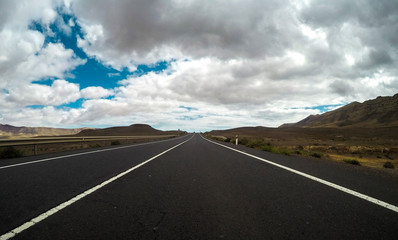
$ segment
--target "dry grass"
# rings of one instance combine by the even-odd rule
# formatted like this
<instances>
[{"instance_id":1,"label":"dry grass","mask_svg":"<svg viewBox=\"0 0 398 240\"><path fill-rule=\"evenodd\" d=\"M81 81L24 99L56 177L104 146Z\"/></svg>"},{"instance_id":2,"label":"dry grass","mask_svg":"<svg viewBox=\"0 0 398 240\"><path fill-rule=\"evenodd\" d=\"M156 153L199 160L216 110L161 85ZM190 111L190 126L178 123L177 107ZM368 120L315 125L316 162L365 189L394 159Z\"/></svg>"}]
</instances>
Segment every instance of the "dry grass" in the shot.
<instances>
[{"instance_id":1,"label":"dry grass","mask_svg":"<svg viewBox=\"0 0 398 240\"><path fill-rule=\"evenodd\" d=\"M148 142L162 140L171 137L167 136L161 136L157 137L152 137L136 139L131 139L109 140L102 140L86 142L81 142L59 143L38 144L36 150L37 155L59 152L75 150L102 147L114 145L121 145ZM17 146L12 147L14 151L20 154L16 156L6 155L2 153L10 147L0 147L0 158L10 158L24 156L30 156L35 155L35 151L34 144L31 145Z\"/></svg>"},{"instance_id":2,"label":"dry grass","mask_svg":"<svg viewBox=\"0 0 398 240\"><path fill-rule=\"evenodd\" d=\"M247 146L259 149L268 150L275 153L279 153L289 155L297 155L308 156L327 159L340 162L348 159L356 161L362 166L377 168L385 168L385 163L390 161L393 166L398 166L398 128L374 128L368 129L360 128L346 129L332 128L275 128L253 127L235 129L209 132L210 135L216 135L220 140L222 138L235 140L235 136L238 135L241 143ZM273 147L258 147L263 144Z\"/></svg>"}]
</instances>

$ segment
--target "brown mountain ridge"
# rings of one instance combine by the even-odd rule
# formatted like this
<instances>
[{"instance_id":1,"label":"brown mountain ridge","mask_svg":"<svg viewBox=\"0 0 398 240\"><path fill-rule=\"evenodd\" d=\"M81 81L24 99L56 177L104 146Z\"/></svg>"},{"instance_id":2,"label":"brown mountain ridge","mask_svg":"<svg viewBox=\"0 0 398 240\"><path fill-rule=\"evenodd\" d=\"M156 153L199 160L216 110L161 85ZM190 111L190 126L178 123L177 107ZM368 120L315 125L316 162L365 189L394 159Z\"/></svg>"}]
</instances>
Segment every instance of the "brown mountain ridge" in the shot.
<instances>
[{"instance_id":1,"label":"brown mountain ridge","mask_svg":"<svg viewBox=\"0 0 398 240\"><path fill-rule=\"evenodd\" d=\"M134 124L129 126L113 127L101 129L90 129L84 130L77 134L76 136L145 136L166 135L177 135L179 131L162 131L154 128L149 125L145 124Z\"/></svg>"},{"instance_id":2,"label":"brown mountain ridge","mask_svg":"<svg viewBox=\"0 0 398 240\"><path fill-rule=\"evenodd\" d=\"M349 127L362 128L391 127L398 127L398 93L391 97L378 97L375 99L369 100L362 103L357 102L353 102L340 108L321 114L315 115L311 115L304 119L296 123L284 124L279 127L282 128L290 127L309 128L345 128Z\"/></svg>"},{"instance_id":3,"label":"brown mountain ridge","mask_svg":"<svg viewBox=\"0 0 398 240\"><path fill-rule=\"evenodd\" d=\"M70 129L60 128L38 127L25 127L27 126L18 127L6 124L0 124L0 138L3 137L25 137L46 136L51 136L70 135L74 135L87 128L80 128Z\"/></svg>"}]
</instances>

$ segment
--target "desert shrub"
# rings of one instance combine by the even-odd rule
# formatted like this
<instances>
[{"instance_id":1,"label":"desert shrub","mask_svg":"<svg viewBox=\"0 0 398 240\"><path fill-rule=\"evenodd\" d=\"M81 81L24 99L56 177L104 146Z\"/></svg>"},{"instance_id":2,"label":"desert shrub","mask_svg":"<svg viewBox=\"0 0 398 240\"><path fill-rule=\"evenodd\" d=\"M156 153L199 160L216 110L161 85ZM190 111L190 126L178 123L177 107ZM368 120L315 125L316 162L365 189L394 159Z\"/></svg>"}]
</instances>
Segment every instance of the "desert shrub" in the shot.
<instances>
[{"instance_id":1,"label":"desert shrub","mask_svg":"<svg viewBox=\"0 0 398 240\"><path fill-rule=\"evenodd\" d=\"M394 160L394 158L389 155L384 155L387 159Z\"/></svg>"},{"instance_id":2,"label":"desert shrub","mask_svg":"<svg viewBox=\"0 0 398 240\"><path fill-rule=\"evenodd\" d=\"M15 148L11 146L12 147L8 147L6 148L1 152L0 153L0 158L13 158L22 157L23 155L21 151L16 149Z\"/></svg>"},{"instance_id":3,"label":"desert shrub","mask_svg":"<svg viewBox=\"0 0 398 240\"><path fill-rule=\"evenodd\" d=\"M231 142L231 138L228 138L228 137L223 141L226 142Z\"/></svg>"},{"instance_id":4,"label":"desert shrub","mask_svg":"<svg viewBox=\"0 0 398 240\"><path fill-rule=\"evenodd\" d=\"M279 148L269 145L262 145L260 148L261 150L277 154L281 154L289 156L291 155L291 151L289 149L285 148Z\"/></svg>"},{"instance_id":5,"label":"desert shrub","mask_svg":"<svg viewBox=\"0 0 398 240\"><path fill-rule=\"evenodd\" d=\"M384 168L388 168L393 169L395 168L392 162L388 161L386 161L383 166Z\"/></svg>"},{"instance_id":6,"label":"desert shrub","mask_svg":"<svg viewBox=\"0 0 398 240\"><path fill-rule=\"evenodd\" d=\"M290 156L291 155L291 151L289 149L285 148L280 148L279 150L278 148L279 154L287 155L285 156Z\"/></svg>"},{"instance_id":7,"label":"desert shrub","mask_svg":"<svg viewBox=\"0 0 398 240\"><path fill-rule=\"evenodd\" d=\"M312 152L314 153L310 153L309 155L316 158L322 158L323 154L322 153Z\"/></svg>"},{"instance_id":8,"label":"desert shrub","mask_svg":"<svg viewBox=\"0 0 398 240\"><path fill-rule=\"evenodd\" d=\"M223 142L227 139L225 137L219 136L211 136L210 138L214 140Z\"/></svg>"},{"instance_id":9,"label":"desert shrub","mask_svg":"<svg viewBox=\"0 0 398 240\"><path fill-rule=\"evenodd\" d=\"M301 151L305 149L304 148L302 145L298 145L297 148L297 150Z\"/></svg>"},{"instance_id":10,"label":"desert shrub","mask_svg":"<svg viewBox=\"0 0 398 240\"><path fill-rule=\"evenodd\" d=\"M266 144L261 140L251 140L245 145L248 147L255 148L259 148L264 145Z\"/></svg>"},{"instance_id":11,"label":"desert shrub","mask_svg":"<svg viewBox=\"0 0 398 240\"><path fill-rule=\"evenodd\" d=\"M112 141L111 144L112 145L120 145L121 144L119 140L114 140L116 141Z\"/></svg>"},{"instance_id":12,"label":"desert shrub","mask_svg":"<svg viewBox=\"0 0 398 240\"><path fill-rule=\"evenodd\" d=\"M242 139L238 139L238 143L242 145L247 145L249 141L247 141L249 140L244 138Z\"/></svg>"},{"instance_id":13,"label":"desert shrub","mask_svg":"<svg viewBox=\"0 0 398 240\"><path fill-rule=\"evenodd\" d=\"M269 152L274 152L275 151L273 146L269 145L265 145L261 147L261 150Z\"/></svg>"},{"instance_id":14,"label":"desert shrub","mask_svg":"<svg viewBox=\"0 0 398 240\"><path fill-rule=\"evenodd\" d=\"M302 155L302 151L300 150L296 150L292 152L297 155Z\"/></svg>"},{"instance_id":15,"label":"desert shrub","mask_svg":"<svg viewBox=\"0 0 398 240\"><path fill-rule=\"evenodd\" d=\"M354 159L343 159L343 162L354 165L356 165L360 166L361 165L360 162Z\"/></svg>"}]
</instances>

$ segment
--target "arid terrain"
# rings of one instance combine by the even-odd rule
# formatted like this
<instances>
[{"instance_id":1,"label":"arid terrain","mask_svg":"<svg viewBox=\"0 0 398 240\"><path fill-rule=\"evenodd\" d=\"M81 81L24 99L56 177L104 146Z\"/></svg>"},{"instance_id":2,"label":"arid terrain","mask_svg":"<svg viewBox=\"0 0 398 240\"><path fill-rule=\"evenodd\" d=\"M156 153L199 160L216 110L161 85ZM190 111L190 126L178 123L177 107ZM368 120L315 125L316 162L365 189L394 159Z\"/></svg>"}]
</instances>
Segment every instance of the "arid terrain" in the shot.
<instances>
[{"instance_id":1,"label":"arid terrain","mask_svg":"<svg viewBox=\"0 0 398 240\"><path fill-rule=\"evenodd\" d=\"M215 130L207 133L208 135L220 140L230 142L234 142L237 135L240 143L248 146L278 153L287 154L305 155L345 162L353 164L381 168L389 168L398 167L398 93L392 97L381 97L361 103L355 102L329 112L318 115L312 115L296 123L283 125L278 128L254 127L245 127L226 130Z\"/></svg>"},{"instance_id":2,"label":"arid terrain","mask_svg":"<svg viewBox=\"0 0 398 240\"><path fill-rule=\"evenodd\" d=\"M48 136L72 135L76 134L82 131L83 130L87 130L91 128L76 128L72 129L60 128L38 127L18 127L6 124L0 124L0 139L13 138L25 137Z\"/></svg>"},{"instance_id":3,"label":"arid terrain","mask_svg":"<svg viewBox=\"0 0 398 240\"><path fill-rule=\"evenodd\" d=\"M212 131L207 134L225 141L234 142L237 135L240 144L261 148L264 146L271 146L274 151L285 154L308 155L340 161L356 160L362 165L374 167L382 167L386 162L390 162L398 167L398 128L375 128L371 129L359 128L347 128L343 129L337 128L276 128L254 127L245 127L227 130ZM271 150L266 147L266 150Z\"/></svg>"},{"instance_id":4,"label":"arid terrain","mask_svg":"<svg viewBox=\"0 0 398 240\"><path fill-rule=\"evenodd\" d=\"M175 131L177 130L169 131L162 131L154 128L149 125L145 124L132 124L134 125L118 127L113 127L101 129L87 129L82 131L75 135L78 136L142 136L163 135L176 135L182 132L180 131Z\"/></svg>"},{"instance_id":5,"label":"arid terrain","mask_svg":"<svg viewBox=\"0 0 398 240\"><path fill-rule=\"evenodd\" d=\"M40 137L28 138L29 135L17 134L10 138L5 138L0 140L0 158L9 158L34 155L80 149L89 148L94 148L112 145L131 144L160 140L178 136L187 133L182 131L162 131L145 124L135 124L125 127L114 127L102 129L85 129L77 134L73 135L55 136L49 135L45 137ZM59 131L52 128L53 132L63 133L63 130ZM17 136L22 136L24 137L17 138ZM48 131L44 131L44 133L48 133Z\"/></svg>"}]
</instances>

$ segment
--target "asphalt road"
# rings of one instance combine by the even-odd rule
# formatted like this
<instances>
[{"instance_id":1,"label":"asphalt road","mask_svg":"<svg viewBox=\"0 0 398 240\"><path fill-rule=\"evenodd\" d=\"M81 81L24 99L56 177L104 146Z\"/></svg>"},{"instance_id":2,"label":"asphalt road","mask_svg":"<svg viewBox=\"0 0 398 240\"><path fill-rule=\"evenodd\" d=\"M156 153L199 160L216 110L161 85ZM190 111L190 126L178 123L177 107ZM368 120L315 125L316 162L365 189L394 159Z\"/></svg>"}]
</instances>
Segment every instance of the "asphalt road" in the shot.
<instances>
[{"instance_id":1,"label":"asphalt road","mask_svg":"<svg viewBox=\"0 0 398 240\"><path fill-rule=\"evenodd\" d=\"M101 149L91 153L86 151L70 153L75 156L56 158L61 154L0 161L0 233L3 238L21 230L20 225L27 227L11 239L396 239L398 235L398 212L313 180L296 173L207 141L197 134L154 143L117 148ZM282 156L238 146L226 145L236 149L282 165L317 178L389 203L394 207L398 206L398 178L394 174L316 159ZM30 220L96 186L96 190L83 197L75 199L72 203L40 221ZM14 163L26 163L30 164L7 167ZM42 162L34 162L41 159L50 159ZM106 184L98 185L110 179Z\"/></svg>"}]
</instances>

